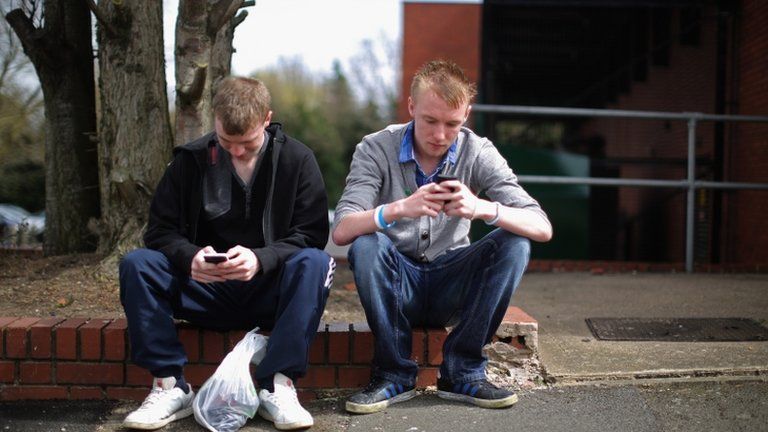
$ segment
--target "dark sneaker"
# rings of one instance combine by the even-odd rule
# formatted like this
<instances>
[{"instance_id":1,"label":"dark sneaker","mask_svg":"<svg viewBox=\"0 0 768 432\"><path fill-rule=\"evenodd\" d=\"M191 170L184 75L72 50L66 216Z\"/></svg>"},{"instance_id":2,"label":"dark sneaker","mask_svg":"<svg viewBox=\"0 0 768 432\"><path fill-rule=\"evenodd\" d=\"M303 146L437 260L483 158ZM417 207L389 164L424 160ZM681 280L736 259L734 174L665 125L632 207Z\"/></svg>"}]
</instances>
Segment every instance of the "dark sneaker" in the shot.
<instances>
[{"instance_id":1,"label":"dark sneaker","mask_svg":"<svg viewBox=\"0 0 768 432\"><path fill-rule=\"evenodd\" d=\"M476 405L485 408L502 408L510 406L517 402L518 398L516 394L510 391L495 386L486 380L480 380L467 383L452 383L446 379L438 378L437 386L438 390L438 397L445 399L460 401Z\"/></svg>"},{"instance_id":2,"label":"dark sneaker","mask_svg":"<svg viewBox=\"0 0 768 432\"><path fill-rule=\"evenodd\" d=\"M347 412L362 414L377 412L382 410L392 404L408 400L415 396L415 386L405 386L391 382L381 378L373 378L369 384L361 391L350 396L346 402L346 408Z\"/></svg>"}]
</instances>

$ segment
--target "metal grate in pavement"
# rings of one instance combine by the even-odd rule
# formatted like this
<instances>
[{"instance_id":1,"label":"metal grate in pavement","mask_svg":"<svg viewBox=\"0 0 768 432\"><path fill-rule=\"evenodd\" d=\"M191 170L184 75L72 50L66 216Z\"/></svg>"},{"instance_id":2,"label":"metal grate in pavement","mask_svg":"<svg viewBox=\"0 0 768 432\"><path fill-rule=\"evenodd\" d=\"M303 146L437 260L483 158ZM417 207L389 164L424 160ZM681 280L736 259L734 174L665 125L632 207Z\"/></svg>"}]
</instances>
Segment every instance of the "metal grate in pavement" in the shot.
<instances>
[{"instance_id":1,"label":"metal grate in pavement","mask_svg":"<svg viewBox=\"0 0 768 432\"><path fill-rule=\"evenodd\" d=\"M691 342L733 341L768 341L768 329L753 319L741 318L587 318L586 322L594 336L599 340L616 341L668 341Z\"/></svg>"}]
</instances>

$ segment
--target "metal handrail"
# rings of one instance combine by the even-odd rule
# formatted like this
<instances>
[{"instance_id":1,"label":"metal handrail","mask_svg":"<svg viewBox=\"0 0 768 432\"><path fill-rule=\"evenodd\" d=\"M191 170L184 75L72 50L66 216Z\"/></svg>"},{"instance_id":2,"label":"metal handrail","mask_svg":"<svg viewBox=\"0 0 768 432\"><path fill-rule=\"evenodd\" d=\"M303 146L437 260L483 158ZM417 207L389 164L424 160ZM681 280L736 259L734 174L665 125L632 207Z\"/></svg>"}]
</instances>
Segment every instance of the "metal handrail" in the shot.
<instances>
[{"instance_id":1,"label":"metal handrail","mask_svg":"<svg viewBox=\"0 0 768 432\"><path fill-rule=\"evenodd\" d=\"M507 105L477 104L472 106L472 112L547 116L590 117L612 117L646 119L661 119L686 121L688 129L687 142L688 146L687 157L687 175L685 179L677 180L626 179L590 177L542 176L528 175L519 175L519 181L526 183L584 185L654 187L678 188L687 189L686 222L686 255L685 262L686 272L691 273L693 269L695 194L696 189L729 189L734 190L745 189L768 190L768 183L726 182L700 181L695 179L695 171L696 165L695 154L696 127L698 122L708 121L719 122L768 122L768 116L738 115L722 115L693 112L671 113L673 112L574 108Z\"/></svg>"}]
</instances>

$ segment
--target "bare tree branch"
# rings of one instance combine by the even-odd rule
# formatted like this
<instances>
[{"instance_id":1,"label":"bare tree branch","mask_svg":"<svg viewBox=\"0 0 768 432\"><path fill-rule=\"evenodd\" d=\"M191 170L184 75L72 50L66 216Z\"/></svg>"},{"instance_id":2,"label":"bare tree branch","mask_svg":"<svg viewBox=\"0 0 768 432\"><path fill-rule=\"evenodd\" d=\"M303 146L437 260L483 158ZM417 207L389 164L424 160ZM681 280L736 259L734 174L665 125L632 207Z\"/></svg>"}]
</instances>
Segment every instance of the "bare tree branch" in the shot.
<instances>
[{"instance_id":1,"label":"bare tree branch","mask_svg":"<svg viewBox=\"0 0 768 432\"><path fill-rule=\"evenodd\" d=\"M89 8L96 18L98 22L106 31L111 37L117 37L117 32L111 24L109 20L104 14L103 12L95 2L94 0L86 0L87 4Z\"/></svg>"},{"instance_id":2,"label":"bare tree branch","mask_svg":"<svg viewBox=\"0 0 768 432\"><path fill-rule=\"evenodd\" d=\"M29 17L35 27L42 28L44 25L44 17L45 13L43 4L43 0L20 0L21 6L25 10L25 14Z\"/></svg>"},{"instance_id":3,"label":"bare tree branch","mask_svg":"<svg viewBox=\"0 0 768 432\"><path fill-rule=\"evenodd\" d=\"M29 92L23 102L23 105L28 112L34 111L38 105L43 103L43 99L41 97L42 90L38 87L33 91Z\"/></svg>"},{"instance_id":4,"label":"bare tree branch","mask_svg":"<svg viewBox=\"0 0 768 432\"><path fill-rule=\"evenodd\" d=\"M236 16L232 21L232 28L234 29L244 21L248 15L248 11L243 10L239 13Z\"/></svg>"},{"instance_id":5,"label":"bare tree branch","mask_svg":"<svg viewBox=\"0 0 768 432\"><path fill-rule=\"evenodd\" d=\"M177 86L177 97L182 99L191 100L196 100L200 98L205 87L207 72L207 65L196 65L193 76L190 82L179 83Z\"/></svg>"},{"instance_id":6,"label":"bare tree branch","mask_svg":"<svg viewBox=\"0 0 768 432\"><path fill-rule=\"evenodd\" d=\"M10 69L10 62L6 61L5 60L1 66L0 66L2 70L0 72L0 91L4 88L6 80L6 78Z\"/></svg>"},{"instance_id":7,"label":"bare tree branch","mask_svg":"<svg viewBox=\"0 0 768 432\"><path fill-rule=\"evenodd\" d=\"M30 18L20 9L14 9L5 16L6 19L21 42L24 49L31 61L35 64L39 64L46 56L45 51L41 45L40 39L37 28L35 28Z\"/></svg>"},{"instance_id":8,"label":"bare tree branch","mask_svg":"<svg viewBox=\"0 0 768 432\"><path fill-rule=\"evenodd\" d=\"M2 90L6 81L8 74L12 68L12 65L15 60L18 51L15 43L14 42L13 31L10 26L2 25L3 33L3 41L7 41L7 52L4 48L2 55L3 55L2 62L0 66L0 90Z\"/></svg>"},{"instance_id":9,"label":"bare tree branch","mask_svg":"<svg viewBox=\"0 0 768 432\"><path fill-rule=\"evenodd\" d=\"M214 35L230 20L234 17L236 13L242 6L244 0L220 0L212 6L209 16L207 31L209 35Z\"/></svg>"}]
</instances>

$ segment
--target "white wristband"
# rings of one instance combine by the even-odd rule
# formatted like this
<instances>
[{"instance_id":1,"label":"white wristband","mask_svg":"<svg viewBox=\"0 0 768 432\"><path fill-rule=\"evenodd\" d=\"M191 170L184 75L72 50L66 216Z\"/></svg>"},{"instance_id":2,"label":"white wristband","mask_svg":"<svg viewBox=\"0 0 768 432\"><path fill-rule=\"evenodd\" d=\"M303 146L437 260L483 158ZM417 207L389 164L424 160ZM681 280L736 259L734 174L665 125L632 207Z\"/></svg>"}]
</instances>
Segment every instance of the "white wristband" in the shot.
<instances>
[{"instance_id":1,"label":"white wristband","mask_svg":"<svg viewBox=\"0 0 768 432\"><path fill-rule=\"evenodd\" d=\"M392 223L387 224L383 214L384 209L385 205L379 205L375 210L373 215L375 223L378 229L383 230L388 228L395 224L395 221L391 222Z\"/></svg>"},{"instance_id":2,"label":"white wristband","mask_svg":"<svg viewBox=\"0 0 768 432\"><path fill-rule=\"evenodd\" d=\"M501 214L501 204L498 202L494 202L496 211L494 218L489 221L484 222L488 225L494 225L499 221Z\"/></svg>"}]
</instances>

